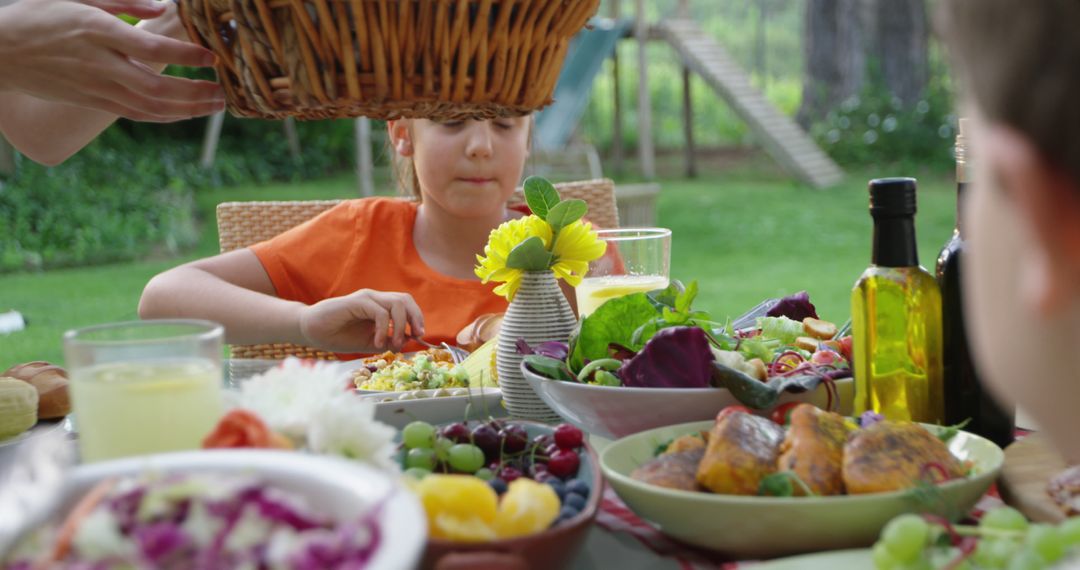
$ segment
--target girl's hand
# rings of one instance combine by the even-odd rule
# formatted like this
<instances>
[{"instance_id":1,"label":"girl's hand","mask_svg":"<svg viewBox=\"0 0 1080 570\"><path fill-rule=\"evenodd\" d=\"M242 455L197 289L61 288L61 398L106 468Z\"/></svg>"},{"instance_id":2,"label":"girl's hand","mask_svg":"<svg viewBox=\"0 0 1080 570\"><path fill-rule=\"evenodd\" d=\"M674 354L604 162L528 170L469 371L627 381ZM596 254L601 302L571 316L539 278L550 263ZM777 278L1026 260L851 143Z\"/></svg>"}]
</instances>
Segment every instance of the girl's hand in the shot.
<instances>
[{"instance_id":1,"label":"girl's hand","mask_svg":"<svg viewBox=\"0 0 1080 570\"><path fill-rule=\"evenodd\" d=\"M175 64L191 66L210 66L214 60L213 53L201 47L126 24L113 14L124 13L143 18L175 17L175 6L150 0L20 0L0 9L0 91L18 91L39 98L104 111L134 120L168 122L214 113L224 108L223 90L217 83L162 76L147 66L151 64Z\"/></svg>"},{"instance_id":2,"label":"girl's hand","mask_svg":"<svg viewBox=\"0 0 1080 570\"><path fill-rule=\"evenodd\" d=\"M345 296L327 299L305 308L301 311L299 323L301 333L309 345L336 352L376 352L386 350L399 351L407 341L406 325L414 336L422 336L424 327L422 312L412 297L408 293L385 292L363 289Z\"/></svg>"}]
</instances>

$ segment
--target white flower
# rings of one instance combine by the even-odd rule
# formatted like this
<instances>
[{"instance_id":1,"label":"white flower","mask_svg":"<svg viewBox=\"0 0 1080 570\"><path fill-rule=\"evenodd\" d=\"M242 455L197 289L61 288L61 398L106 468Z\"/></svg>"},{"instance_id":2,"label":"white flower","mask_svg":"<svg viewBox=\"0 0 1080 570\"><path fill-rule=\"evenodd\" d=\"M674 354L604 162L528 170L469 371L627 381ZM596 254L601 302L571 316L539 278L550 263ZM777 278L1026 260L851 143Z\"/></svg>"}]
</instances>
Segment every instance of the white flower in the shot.
<instances>
[{"instance_id":1,"label":"white flower","mask_svg":"<svg viewBox=\"0 0 1080 570\"><path fill-rule=\"evenodd\" d=\"M311 421L317 415L319 408L331 399L344 393L348 386L347 375L340 369L339 364L325 361L305 361L290 357L277 367L243 382L235 402L237 406L253 411L261 417L271 429L297 441L304 441Z\"/></svg>"},{"instance_id":2,"label":"white flower","mask_svg":"<svg viewBox=\"0 0 1080 570\"><path fill-rule=\"evenodd\" d=\"M396 432L393 428L374 419L375 407L373 402L352 394L341 394L326 400L312 417L308 436L308 445L313 452L339 455L349 459L367 462L386 470L393 470L398 467L393 459L395 452L394 440Z\"/></svg>"}]
</instances>

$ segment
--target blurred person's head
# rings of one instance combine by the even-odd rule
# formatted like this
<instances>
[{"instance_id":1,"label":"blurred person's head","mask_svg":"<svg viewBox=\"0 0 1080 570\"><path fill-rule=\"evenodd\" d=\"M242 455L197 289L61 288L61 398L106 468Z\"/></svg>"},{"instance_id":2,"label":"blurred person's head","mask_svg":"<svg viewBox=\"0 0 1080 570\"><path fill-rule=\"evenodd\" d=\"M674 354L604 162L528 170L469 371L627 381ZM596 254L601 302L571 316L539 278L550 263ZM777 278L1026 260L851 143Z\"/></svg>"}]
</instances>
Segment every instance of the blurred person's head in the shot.
<instances>
[{"instance_id":1,"label":"blurred person's head","mask_svg":"<svg viewBox=\"0 0 1080 570\"><path fill-rule=\"evenodd\" d=\"M1002 394L1034 413L1036 421L1073 460L1080 460L1080 442L1071 436L1080 428L1080 416L1072 407L1080 398L1080 379L1074 354L1080 349L1080 32L1080 0L943 0L941 8L941 28L952 55L963 100L963 113L971 117L970 149L976 173L965 209L970 247L965 259L964 278L968 324L980 373Z\"/></svg>"}]
</instances>

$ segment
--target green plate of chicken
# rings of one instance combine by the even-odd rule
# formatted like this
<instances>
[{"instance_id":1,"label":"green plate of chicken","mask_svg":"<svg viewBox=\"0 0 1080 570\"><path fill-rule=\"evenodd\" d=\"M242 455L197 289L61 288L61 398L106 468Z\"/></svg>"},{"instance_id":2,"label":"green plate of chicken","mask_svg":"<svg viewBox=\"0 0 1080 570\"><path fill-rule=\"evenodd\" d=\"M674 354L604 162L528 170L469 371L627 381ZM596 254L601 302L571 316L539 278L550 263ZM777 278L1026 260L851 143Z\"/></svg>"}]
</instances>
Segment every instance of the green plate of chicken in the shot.
<instances>
[{"instance_id":1,"label":"green plate of chicken","mask_svg":"<svg viewBox=\"0 0 1080 570\"><path fill-rule=\"evenodd\" d=\"M871 546L887 521L902 513L932 513L955 521L965 516L996 479L1004 458L1002 450L991 441L958 429L906 422L889 422L869 414L853 420L803 403L792 410L783 427L766 418L741 411L722 411L715 421L694 422L653 429L618 439L601 454L602 471L614 490L635 513L674 539L739 558L762 558L817 551Z\"/></svg>"}]
</instances>

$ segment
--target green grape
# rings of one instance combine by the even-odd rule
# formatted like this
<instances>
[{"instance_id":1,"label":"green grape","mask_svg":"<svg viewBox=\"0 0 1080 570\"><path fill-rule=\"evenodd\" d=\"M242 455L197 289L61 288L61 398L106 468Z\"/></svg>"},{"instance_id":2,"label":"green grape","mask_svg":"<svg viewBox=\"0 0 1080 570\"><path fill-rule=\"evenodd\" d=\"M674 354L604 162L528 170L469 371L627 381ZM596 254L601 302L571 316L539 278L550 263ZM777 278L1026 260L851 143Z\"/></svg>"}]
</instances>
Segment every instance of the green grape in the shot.
<instances>
[{"instance_id":1,"label":"green grape","mask_svg":"<svg viewBox=\"0 0 1080 570\"><path fill-rule=\"evenodd\" d=\"M406 456L405 465L406 468L419 468L431 471L436 467L437 461L434 450L429 448L414 448L409 450Z\"/></svg>"},{"instance_id":2,"label":"green grape","mask_svg":"<svg viewBox=\"0 0 1080 570\"><path fill-rule=\"evenodd\" d=\"M431 474L430 470L419 468L408 468L404 473L405 476L415 478L413 479L419 480Z\"/></svg>"},{"instance_id":3,"label":"green grape","mask_svg":"<svg viewBox=\"0 0 1080 570\"><path fill-rule=\"evenodd\" d=\"M984 514L979 523L980 528L1001 530L1026 531L1029 525L1027 519L1016 509L1008 506L1004 506L989 511Z\"/></svg>"},{"instance_id":4,"label":"green grape","mask_svg":"<svg viewBox=\"0 0 1080 570\"><path fill-rule=\"evenodd\" d=\"M471 444L457 444L449 449L449 465L453 470L464 473L472 473L484 466L484 454L479 447Z\"/></svg>"},{"instance_id":5,"label":"green grape","mask_svg":"<svg viewBox=\"0 0 1080 570\"><path fill-rule=\"evenodd\" d=\"M421 421L412 421L403 428L402 435L405 446L410 449L421 448L431 448L435 441L435 428L429 423Z\"/></svg>"},{"instance_id":6,"label":"green grape","mask_svg":"<svg viewBox=\"0 0 1080 570\"><path fill-rule=\"evenodd\" d=\"M1068 519L1058 526L1058 532L1063 544L1068 547L1080 545L1080 517Z\"/></svg>"},{"instance_id":7,"label":"green grape","mask_svg":"<svg viewBox=\"0 0 1080 570\"><path fill-rule=\"evenodd\" d=\"M973 556L974 562L978 565L980 569L1004 569L1012 555L1019 549L1019 542L1009 539L1000 539L984 538L979 541Z\"/></svg>"},{"instance_id":8,"label":"green grape","mask_svg":"<svg viewBox=\"0 0 1080 570\"><path fill-rule=\"evenodd\" d=\"M434 448L439 461L447 461L449 456L449 450L454 444L453 440L446 438L440 437L435 440Z\"/></svg>"},{"instance_id":9,"label":"green grape","mask_svg":"<svg viewBox=\"0 0 1080 570\"><path fill-rule=\"evenodd\" d=\"M1041 558L1038 554L1031 550L1025 549L1014 555L1008 563L1007 570L1045 570L1048 566L1047 562Z\"/></svg>"},{"instance_id":10,"label":"green grape","mask_svg":"<svg viewBox=\"0 0 1080 570\"><path fill-rule=\"evenodd\" d=\"M884 542L878 541L873 548L872 557L876 570L893 570L899 567L901 563L890 553Z\"/></svg>"},{"instance_id":11,"label":"green grape","mask_svg":"<svg viewBox=\"0 0 1080 570\"><path fill-rule=\"evenodd\" d=\"M1038 555L1047 562L1055 562L1061 558L1064 554L1066 549L1057 529L1051 525L1043 524L1033 524L1029 529L1026 538L1026 543L1029 549Z\"/></svg>"},{"instance_id":12,"label":"green grape","mask_svg":"<svg viewBox=\"0 0 1080 570\"><path fill-rule=\"evenodd\" d=\"M485 467L478 470L473 475L485 481L490 481L495 477L494 472L490 469Z\"/></svg>"},{"instance_id":13,"label":"green grape","mask_svg":"<svg viewBox=\"0 0 1080 570\"><path fill-rule=\"evenodd\" d=\"M919 515L905 514L893 519L883 528L880 539L885 545L896 560L906 563L916 561L925 548L929 533L929 526Z\"/></svg>"}]
</instances>

